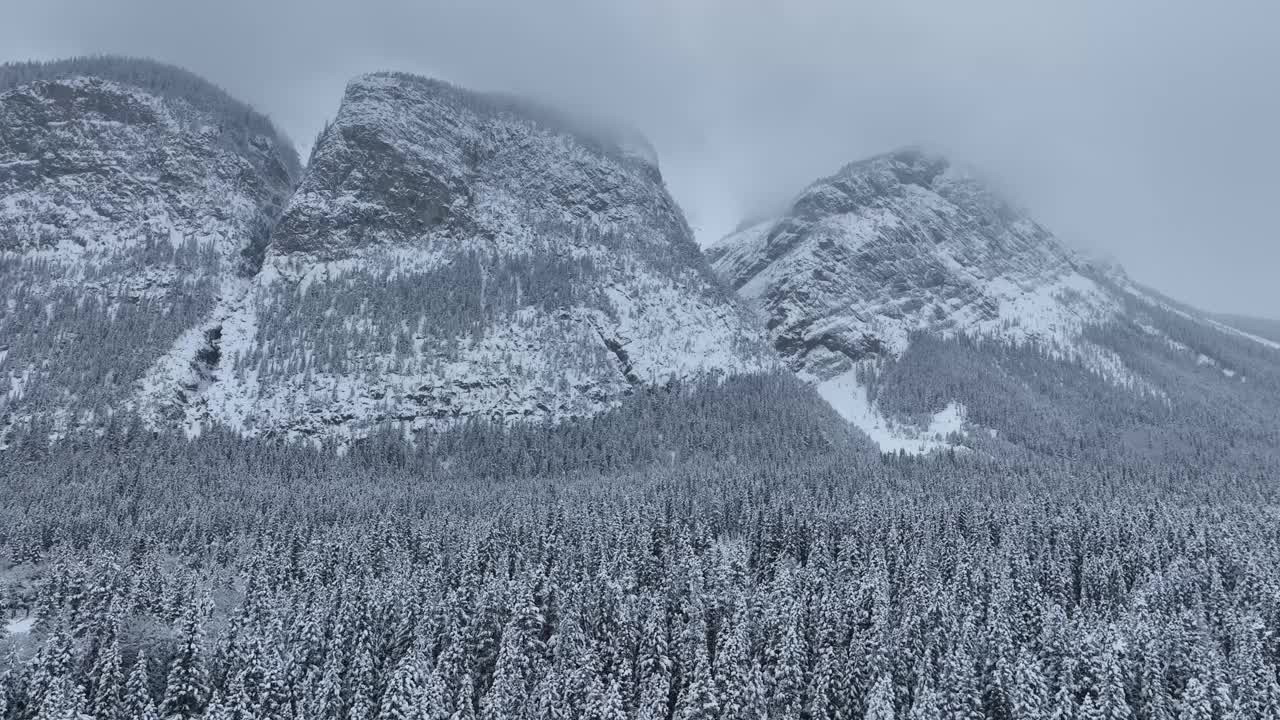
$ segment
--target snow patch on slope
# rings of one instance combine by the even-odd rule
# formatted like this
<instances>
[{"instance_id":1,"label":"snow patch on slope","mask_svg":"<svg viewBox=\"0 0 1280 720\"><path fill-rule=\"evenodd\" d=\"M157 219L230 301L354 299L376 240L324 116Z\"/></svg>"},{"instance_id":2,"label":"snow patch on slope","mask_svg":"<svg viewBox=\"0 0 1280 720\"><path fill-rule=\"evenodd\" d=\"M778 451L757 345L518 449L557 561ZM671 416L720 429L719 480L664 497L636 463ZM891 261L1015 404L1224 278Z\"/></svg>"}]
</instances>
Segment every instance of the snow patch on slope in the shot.
<instances>
[{"instance_id":1,"label":"snow patch on slope","mask_svg":"<svg viewBox=\"0 0 1280 720\"><path fill-rule=\"evenodd\" d=\"M924 454L951 449L967 449L959 440L964 436L965 410L959 403L951 402L941 411L934 415L928 427L923 429L897 422L883 414L869 398L867 388L858 383L855 370L824 380L809 379L819 394L846 420L865 433L886 453Z\"/></svg>"},{"instance_id":2,"label":"snow patch on slope","mask_svg":"<svg viewBox=\"0 0 1280 720\"><path fill-rule=\"evenodd\" d=\"M198 436L205 425L215 418L240 433L245 431L244 419L253 402L250 390L256 382L256 371L236 372L252 348L257 334L256 319L252 301L253 283L243 278L225 277L215 307L208 320L186 331L151 367L140 381L132 405L144 420L153 427L176 424L190 437ZM210 332L217 333L216 349L220 360L213 366L202 365L198 359L199 353L210 346Z\"/></svg>"},{"instance_id":3,"label":"snow patch on slope","mask_svg":"<svg viewBox=\"0 0 1280 720\"><path fill-rule=\"evenodd\" d=\"M34 627L35 617L25 617L25 618L6 620L5 627L6 633L10 635L29 634Z\"/></svg>"}]
</instances>

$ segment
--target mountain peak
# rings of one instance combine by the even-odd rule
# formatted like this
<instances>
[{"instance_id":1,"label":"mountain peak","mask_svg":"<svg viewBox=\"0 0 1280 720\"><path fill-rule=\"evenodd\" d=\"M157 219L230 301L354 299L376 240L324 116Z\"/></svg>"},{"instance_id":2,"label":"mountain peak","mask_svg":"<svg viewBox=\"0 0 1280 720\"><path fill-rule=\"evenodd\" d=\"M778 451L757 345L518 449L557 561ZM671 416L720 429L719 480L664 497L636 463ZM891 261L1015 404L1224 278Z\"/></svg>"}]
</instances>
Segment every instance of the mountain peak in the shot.
<instances>
[{"instance_id":1,"label":"mountain peak","mask_svg":"<svg viewBox=\"0 0 1280 720\"><path fill-rule=\"evenodd\" d=\"M484 226L510 226L511 214L536 211L540 218L521 218L521 224L564 221L620 229L656 212L677 238L686 233L683 217L662 186L662 179L642 138L625 145L623 131L605 130L539 104L505 95L467 90L439 80L397 72L380 72L358 76L348 85L335 120L318 139L307 174L275 234L273 249L277 254L314 253L331 260L349 257L373 245L396 245L444 235L482 244L524 242L508 234L483 232ZM479 186L491 191L481 194L470 192Z\"/></svg>"},{"instance_id":2,"label":"mountain peak","mask_svg":"<svg viewBox=\"0 0 1280 720\"><path fill-rule=\"evenodd\" d=\"M806 188L783 217L742 230L708 251L720 274L763 314L776 349L796 372L813 383L852 419L866 423L870 415L864 403L849 404L847 397L861 392L856 376L863 365L901 356L919 333L944 337L975 336L1079 349L1085 328L1115 315L1120 304L1100 285L1103 281L1050 233L979 180L936 153L911 146L856 162ZM1079 354L1127 383L1125 372L1091 348Z\"/></svg>"},{"instance_id":3,"label":"mountain peak","mask_svg":"<svg viewBox=\"0 0 1280 720\"><path fill-rule=\"evenodd\" d=\"M1103 407L1118 429L1141 425L1174 439L1181 430L1157 427L1176 401L1201 412L1224 397L1266 415L1266 402L1240 396L1240 383L1262 383L1276 371L1265 355L1280 344L1172 301L1131 281L1119 266L1072 251L973 172L959 168L939 154L911 147L857 161L807 187L783 216L742 228L707 251L717 271L764 317L774 347L792 369L853 424L867 432L885 451L923 452L956 446L1037 449L1060 454L1095 441ZM1240 429L1249 423L1224 419ZM1128 452L1121 442L1109 451Z\"/></svg>"},{"instance_id":4,"label":"mountain peak","mask_svg":"<svg viewBox=\"0 0 1280 720\"><path fill-rule=\"evenodd\" d=\"M658 157L651 143L641 132L625 123L582 112L572 113L534 98L503 92L474 90L437 78L396 71L377 71L357 76L348 83L347 94L354 90L385 91L398 85L407 90L436 95L444 104L461 104L481 115L507 114L537 125L550 132L571 136L594 151L624 159L643 163L657 169Z\"/></svg>"},{"instance_id":5,"label":"mountain peak","mask_svg":"<svg viewBox=\"0 0 1280 720\"><path fill-rule=\"evenodd\" d=\"M200 392L184 394L180 409L189 430L213 422L252 434L294 437L351 437L388 422L415 429L444 427L470 419L556 421L602 412L638 390L701 376L751 373L777 367L754 319L716 279L655 167L599 139L582 121L522 100L465 90L441 81L398 73L372 73L351 81L335 119L318 140L305 176L274 229L262 271L247 291L224 302L209 325L226 359L200 384L187 369L201 337L177 344L150 384L162 403L172 387L197 386Z\"/></svg>"},{"instance_id":6,"label":"mountain peak","mask_svg":"<svg viewBox=\"0 0 1280 720\"><path fill-rule=\"evenodd\" d=\"M945 173L952 165L951 161L938 151L928 149L919 145L909 145L881 154L847 164L834 177L851 178L873 176L880 174L891 174L898 183L931 187L936 179Z\"/></svg>"},{"instance_id":7,"label":"mountain peak","mask_svg":"<svg viewBox=\"0 0 1280 720\"><path fill-rule=\"evenodd\" d=\"M64 84L76 78L94 78L137 90L167 102L170 106L187 105L218 120L225 140L243 148L250 145L258 138L265 138L279 155L290 177L295 179L300 175L301 167L296 151L290 141L266 116L247 104L233 97L221 87L186 69L147 58L113 55L96 55L45 61L14 62L0 65L0 94L34 82Z\"/></svg>"}]
</instances>

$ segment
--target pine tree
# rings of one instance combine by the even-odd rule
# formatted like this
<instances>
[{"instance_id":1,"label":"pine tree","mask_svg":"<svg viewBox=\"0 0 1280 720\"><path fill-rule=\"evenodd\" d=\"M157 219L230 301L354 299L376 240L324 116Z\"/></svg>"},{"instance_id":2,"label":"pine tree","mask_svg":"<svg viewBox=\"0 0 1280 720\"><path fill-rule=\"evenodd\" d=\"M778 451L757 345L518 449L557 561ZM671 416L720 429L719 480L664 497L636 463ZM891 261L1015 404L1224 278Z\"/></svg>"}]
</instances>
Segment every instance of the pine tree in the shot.
<instances>
[{"instance_id":1,"label":"pine tree","mask_svg":"<svg viewBox=\"0 0 1280 720\"><path fill-rule=\"evenodd\" d=\"M533 659L524 655L526 648L519 638L523 634L517 627L509 626L503 636L491 687L482 700L480 717L484 720L497 720L520 717L529 694L527 679L532 676L531 667Z\"/></svg>"},{"instance_id":2,"label":"pine tree","mask_svg":"<svg viewBox=\"0 0 1280 720\"><path fill-rule=\"evenodd\" d=\"M319 720L345 720L345 706L342 693L341 662L336 652L325 659L323 673L312 693L301 698L307 710L305 716L310 719Z\"/></svg>"},{"instance_id":3,"label":"pine tree","mask_svg":"<svg viewBox=\"0 0 1280 720\"><path fill-rule=\"evenodd\" d=\"M80 720L85 715L84 698L82 690L67 677L54 678L45 690L33 720Z\"/></svg>"},{"instance_id":4,"label":"pine tree","mask_svg":"<svg viewBox=\"0 0 1280 720\"><path fill-rule=\"evenodd\" d=\"M1171 703L1163 658L1158 656L1158 649L1152 646L1143 656L1140 675L1141 679L1138 701L1138 715L1143 720L1174 720L1174 711Z\"/></svg>"},{"instance_id":5,"label":"pine tree","mask_svg":"<svg viewBox=\"0 0 1280 720\"><path fill-rule=\"evenodd\" d=\"M111 640L100 653L91 674L94 684L94 690L90 708L96 720L125 720L129 717L125 703L126 695L126 679L123 672L118 635L113 632Z\"/></svg>"},{"instance_id":6,"label":"pine tree","mask_svg":"<svg viewBox=\"0 0 1280 720\"><path fill-rule=\"evenodd\" d=\"M1104 720L1104 716L1103 711L1094 700L1093 694L1088 694L1079 705L1077 716L1080 720Z\"/></svg>"},{"instance_id":7,"label":"pine tree","mask_svg":"<svg viewBox=\"0 0 1280 720\"><path fill-rule=\"evenodd\" d=\"M731 669L727 668L717 675L724 678L717 701L722 717L738 720L764 720L767 712L764 683L764 674L758 661L751 659L745 667L735 663Z\"/></svg>"},{"instance_id":8,"label":"pine tree","mask_svg":"<svg viewBox=\"0 0 1280 720\"><path fill-rule=\"evenodd\" d=\"M821 720L847 720L855 716L858 710L851 677L844 659L844 652L830 645L820 651L812 683L811 693L812 697L810 715Z\"/></svg>"},{"instance_id":9,"label":"pine tree","mask_svg":"<svg viewBox=\"0 0 1280 720\"><path fill-rule=\"evenodd\" d=\"M425 701L424 692L425 682L419 660L414 653L410 652L405 655L397 666L380 704L377 720L424 720Z\"/></svg>"},{"instance_id":10,"label":"pine tree","mask_svg":"<svg viewBox=\"0 0 1280 720\"><path fill-rule=\"evenodd\" d=\"M1280 685L1277 681L1273 671L1270 678L1265 683L1261 691L1262 698L1258 705L1257 717L1263 720L1280 720Z\"/></svg>"},{"instance_id":11,"label":"pine tree","mask_svg":"<svg viewBox=\"0 0 1280 720\"><path fill-rule=\"evenodd\" d=\"M983 717L980 693L972 655L967 643L960 643L946 657L943 670L944 706L944 716L949 720L979 720Z\"/></svg>"},{"instance_id":12,"label":"pine tree","mask_svg":"<svg viewBox=\"0 0 1280 720\"><path fill-rule=\"evenodd\" d=\"M1042 720L1047 717L1050 704L1048 695L1049 691L1038 659L1024 648L1019 653L1014 670L1012 697L1012 720Z\"/></svg>"},{"instance_id":13,"label":"pine tree","mask_svg":"<svg viewBox=\"0 0 1280 720\"><path fill-rule=\"evenodd\" d=\"M289 720L293 714L293 706L292 699L283 675L279 658L273 658L265 669L257 701L258 709L258 720Z\"/></svg>"},{"instance_id":14,"label":"pine tree","mask_svg":"<svg viewBox=\"0 0 1280 720\"><path fill-rule=\"evenodd\" d=\"M354 650L356 657L345 680L347 687L347 720L372 720L375 713L374 665L366 639L358 644ZM362 636L367 634L366 628Z\"/></svg>"},{"instance_id":15,"label":"pine tree","mask_svg":"<svg viewBox=\"0 0 1280 720\"><path fill-rule=\"evenodd\" d=\"M215 690L206 707L204 718L207 720L237 720L238 716L235 710L225 697L221 690Z\"/></svg>"},{"instance_id":16,"label":"pine tree","mask_svg":"<svg viewBox=\"0 0 1280 720\"><path fill-rule=\"evenodd\" d=\"M929 685L924 685L917 690L908 715L909 720L932 720L943 717L942 700L940 694Z\"/></svg>"},{"instance_id":17,"label":"pine tree","mask_svg":"<svg viewBox=\"0 0 1280 720\"><path fill-rule=\"evenodd\" d=\"M1104 653L1103 664L1103 684L1099 695L1098 704L1100 716L1106 720L1131 720L1132 714L1125 695L1125 682L1119 660L1113 651L1109 650Z\"/></svg>"},{"instance_id":18,"label":"pine tree","mask_svg":"<svg viewBox=\"0 0 1280 720\"><path fill-rule=\"evenodd\" d=\"M1193 677L1188 680L1178 705L1178 720L1214 720L1212 696L1199 677Z\"/></svg>"},{"instance_id":19,"label":"pine tree","mask_svg":"<svg viewBox=\"0 0 1280 720\"><path fill-rule=\"evenodd\" d=\"M151 693L148 663L145 651L138 654L127 683L125 704L127 711L127 717L131 720L158 720L159 714Z\"/></svg>"},{"instance_id":20,"label":"pine tree","mask_svg":"<svg viewBox=\"0 0 1280 720\"><path fill-rule=\"evenodd\" d=\"M593 678L588 691L581 716L583 720L626 720L627 716L622 704L622 700L617 681L612 681L607 685L598 678Z\"/></svg>"},{"instance_id":21,"label":"pine tree","mask_svg":"<svg viewBox=\"0 0 1280 720\"><path fill-rule=\"evenodd\" d=\"M642 678L638 710L637 715L638 720L667 720L670 691L668 676L664 673L660 673L647 676Z\"/></svg>"},{"instance_id":22,"label":"pine tree","mask_svg":"<svg viewBox=\"0 0 1280 720\"><path fill-rule=\"evenodd\" d=\"M771 682L769 688L769 717L781 720L798 720L805 706L805 696L808 684L806 677L807 658L803 639L795 623L789 623L784 633L778 659L772 670Z\"/></svg>"},{"instance_id":23,"label":"pine tree","mask_svg":"<svg viewBox=\"0 0 1280 720\"><path fill-rule=\"evenodd\" d=\"M465 673L457 687L457 692L452 702L453 711L449 720L477 720L474 705L474 685L470 673Z\"/></svg>"},{"instance_id":24,"label":"pine tree","mask_svg":"<svg viewBox=\"0 0 1280 720\"><path fill-rule=\"evenodd\" d=\"M422 714L423 720L446 720L450 717L447 687L437 667L427 677L422 689Z\"/></svg>"},{"instance_id":25,"label":"pine tree","mask_svg":"<svg viewBox=\"0 0 1280 720\"><path fill-rule=\"evenodd\" d=\"M60 614L49 621L52 626L50 632L33 663L29 685L31 689L30 701L38 707L44 707L43 697L55 688L66 691L62 680L70 681L76 664L75 653L70 635ZM52 708L59 712L68 700L63 696Z\"/></svg>"},{"instance_id":26,"label":"pine tree","mask_svg":"<svg viewBox=\"0 0 1280 720\"><path fill-rule=\"evenodd\" d=\"M891 676L887 674L882 674L873 687L866 701L864 716L865 720L894 720L895 715L893 682Z\"/></svg>"},{"instance_id":27,"label":"pine tree","mask_svg":"<svg viewBox=\"0 0 1280 720\"><path fill-rule=\"evenodd\" d=\"M203 712L209 697L208 680L203 657L203 630L199 615L199 605L192 601L183 617L179 650L171 664L164 698L159 712L167 720L198 718Z\"/></svg>"},{"instance_id":28,"label":"pine tree","mask_svg":"<svg viewBox=\"0 0 1280 720\"><path fill-rule=\"evenodd\" d=\"M1230 683L1223 677L1215 683L1213 697L1214 715L1223 720L1243 720L1241 709L1236 697L1233 693Z\"/></svg>"},{"instance_id":29,"label":"pine tree","mask_svg":"<svg viewBox=\"0 0 1280 720\"><path fill-rule=\"evenodd\" d=\"M573 709L571 705L561 664L557 661L539 685L536 695L536 707L532 715L538 720L570 720L573 716Z\"/></svg>"},{"instance_id":30,"label":"pine tree","mask_svg":"<svg viewBox=\"0 0 1280 720\"><path fill-rule=\"evenodd\" d=\"M744 622L740 620L738 625L729 634L724 646L716 658L715 675L717 679L717 704L723 717L741 720L763 720L766 709L765 702L763 673L758 662L750 657L749 639Z\"/></svg>"},{"instance_id":31,"label":"pine tree","mask_svg":"<svg viewBox=\"0 0 1280 720\"><path fill-rule=\"evenodd\" d=\"M677 714L680 720L716 720L720 710L716 698L716 690L709 663L704 650L700 646L697 651L692 677L681 694L677 706Z\"/></svg>"},{"instance_id":32,"label":"pine tree","mask_svg":"<svg viewBox=\"0 0 1280 720\"><path fill-rule=\"evenodd\" d=\"M1057 685L1048 717L1052 720L1077 720L1081 715L1081 710L1077 704L1074 682L1074 661L1067 657L1058 675Z\"/></svg>"}]
</instances>

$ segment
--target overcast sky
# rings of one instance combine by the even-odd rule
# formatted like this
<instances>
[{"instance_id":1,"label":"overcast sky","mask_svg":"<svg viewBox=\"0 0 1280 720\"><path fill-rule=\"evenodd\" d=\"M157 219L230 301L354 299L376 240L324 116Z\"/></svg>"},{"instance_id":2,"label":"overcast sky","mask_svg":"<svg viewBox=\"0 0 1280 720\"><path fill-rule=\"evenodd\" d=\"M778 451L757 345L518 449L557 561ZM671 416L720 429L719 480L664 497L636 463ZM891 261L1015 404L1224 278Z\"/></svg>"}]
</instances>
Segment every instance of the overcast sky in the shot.
<instances>
[{"instance_id":1,"label":"overcast sky","mask_svg":"<svg viewBox=\"0 0 1280 720\"><path fill-rule=\"evenodd\" d=\"M322 123L334 115L346 79L363 71L394 69L430 74L476 88L513 91L628 121L649 136L661 155L664 174L704 244L730 230L742 219L782 205L804 185L854 159L912 142L940 148L996 177L1012 196L1071 244L1108 252L1141 280L1204 308L1280 317L1280 99L1280 3L1270 0L411 0L208 0L37 0L5 8L0 33L0 59L12 60L104 52L149 56L197 71L271 115L305 152Z\"/></svg>"}]
</instances>

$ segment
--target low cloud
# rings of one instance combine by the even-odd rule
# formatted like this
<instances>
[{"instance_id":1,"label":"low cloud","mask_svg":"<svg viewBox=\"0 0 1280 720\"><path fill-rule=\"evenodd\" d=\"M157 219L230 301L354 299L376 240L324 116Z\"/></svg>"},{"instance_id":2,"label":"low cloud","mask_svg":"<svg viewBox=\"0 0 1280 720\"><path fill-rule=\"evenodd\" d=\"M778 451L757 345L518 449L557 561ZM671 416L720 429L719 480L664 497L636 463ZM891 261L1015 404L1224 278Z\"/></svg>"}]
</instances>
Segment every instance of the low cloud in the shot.
<instances>
[{"instance_id":1,"label":"low cloud","mask_svg":"<svg viewBox=\"0 0 1280 720\"><path fill-rule=\"evenodd\" d=\"M1207 308L1280 317L1280 241L1272 218L1280 196L1280 92L1277 88L1279 5L1258 0L1029 3L1016 0L841 2L837 0L450 0L305 1L46 0L7 10L0 37L5 60L107 52L155 57L201 73L270 114L304 149L336 107L347 78L377 68L426 73L478 88L519 92L596 114L624 118L647 134L662 154L664 173L703 241L711 241L742 220L778 209L807 183L857 158L909 143L925 143L982 168L1067 241L1113 255L1141 280Z\"/></svg>"}]
</instances>

